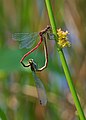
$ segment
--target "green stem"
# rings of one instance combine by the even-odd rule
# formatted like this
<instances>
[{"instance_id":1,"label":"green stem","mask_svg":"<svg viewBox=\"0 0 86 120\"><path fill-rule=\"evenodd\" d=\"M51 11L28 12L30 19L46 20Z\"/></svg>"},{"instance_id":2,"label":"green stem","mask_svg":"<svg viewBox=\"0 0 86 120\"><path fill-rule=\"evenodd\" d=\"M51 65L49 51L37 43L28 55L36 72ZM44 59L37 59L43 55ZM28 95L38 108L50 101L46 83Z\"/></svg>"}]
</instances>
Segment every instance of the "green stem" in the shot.
<instances>
[{"instance_id":1,"label":"green stem","mask_svg":"<svg viewBox=\"0 0 86 120\"><path fill-rule=\"evenodd\" d=\"M68 66L63 52L62 49L59 48L58 45L57 46L58 52L61 60L62 66L64 70L65 75L69 86L70 90L72 94L75 105L78 112L78 114L81 120L85 120L84 112L83 111L80 103L75 89L72 79L70 72L68 68ZM57 34L55 21L52 9L51 5L50 0L45 0L45 1L47 8L49 17L53 32L57 39L57 36L58 38ZM57 44L57 42L55 43Z\"/></svg>"}]
</instances>

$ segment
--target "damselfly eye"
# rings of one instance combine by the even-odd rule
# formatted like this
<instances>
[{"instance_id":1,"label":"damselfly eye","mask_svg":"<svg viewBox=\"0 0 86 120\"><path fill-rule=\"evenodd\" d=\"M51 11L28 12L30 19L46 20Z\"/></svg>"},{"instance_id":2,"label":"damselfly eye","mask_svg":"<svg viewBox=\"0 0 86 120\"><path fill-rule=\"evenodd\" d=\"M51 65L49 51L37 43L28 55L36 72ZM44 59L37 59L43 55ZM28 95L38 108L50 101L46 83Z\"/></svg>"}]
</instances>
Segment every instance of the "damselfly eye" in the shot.
<instances>
[{"instance_id":1,"label":"damselfly eye","mask_svg":"<svg viewBox=\"0 0 86 120\"><path fill-rule=\"evenodd\" d=\"M29 62L30 64L33 63L33 59L29 59Z\"/></svg>"},{"instance_id":2,"label":"damselfly eye","mask_svg":"<svg viewBox=\"0 0 86 120\"><path fill-rule=\"evenodd\" d=\"M51 28L48 24L47 27L47 29L50 29Z\"/></svg>"}]
</instances>

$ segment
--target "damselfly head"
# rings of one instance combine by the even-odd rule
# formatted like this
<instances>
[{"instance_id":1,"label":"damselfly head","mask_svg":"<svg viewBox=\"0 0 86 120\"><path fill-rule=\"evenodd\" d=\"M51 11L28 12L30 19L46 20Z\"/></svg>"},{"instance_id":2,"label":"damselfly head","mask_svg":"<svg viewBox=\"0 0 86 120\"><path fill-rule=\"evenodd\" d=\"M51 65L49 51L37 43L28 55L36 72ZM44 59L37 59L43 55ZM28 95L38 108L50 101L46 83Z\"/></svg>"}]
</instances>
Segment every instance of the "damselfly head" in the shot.
<instances>
[{"instance_id":1,"label":"damselfly head","mask_svg":"<svg viewBox=\"0 0 86 120\"><path fill-rule=\"evenodd\" d=\"M29 59L29 64L32 64L33 63L33 59Z\"/></svg>"},{"instance_id":2,"label":"damselfly head","mask_svg":"<svg viewBox=\"0 0 86 120\"><path fill-rule=\"evenodd\" d=\"M37 69L37 65L34 61L33 59L29 59L29 63L32 71L36 71Z\"/></svg>"},{"instance_id":3,"label":"damselfly head","mask_svg":"<svg viewBox=\"0 0 86 120\"><path fill-rule=\"evenodd\" d=\"M51 29L51 26L49 25L47 25L47 30Z\"/></svg>"},{"instance_id":4,"label":"damselfly head","mask_svg":"<svg viewBox=\"0 0 86 120\"><path fill-rule=\"evenodd\" d=\"M52 33L52 29L51 26L47 25L47 27L46 31L48 34Z\"/></svg>"},{"instance_id":5,"label":"damselfly head","mask_svg":"<svg viewBox=\"0 0 86 120\"><path fill-rule=\"evenodd\" d=\"M52 31L51 26L47 25L47 27L41 31L39 33L40 36L42 36L47 33L49 32L47 31Z\"/></svg>"}]
</instances>

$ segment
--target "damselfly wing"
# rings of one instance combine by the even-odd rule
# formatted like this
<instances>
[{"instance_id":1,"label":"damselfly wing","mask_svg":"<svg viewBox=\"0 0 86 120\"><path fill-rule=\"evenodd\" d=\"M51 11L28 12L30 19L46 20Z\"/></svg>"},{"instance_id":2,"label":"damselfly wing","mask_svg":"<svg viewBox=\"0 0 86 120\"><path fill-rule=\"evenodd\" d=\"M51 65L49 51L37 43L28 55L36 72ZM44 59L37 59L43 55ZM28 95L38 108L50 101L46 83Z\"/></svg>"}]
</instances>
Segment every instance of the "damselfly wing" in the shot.
<instances>
[{"instance_id":1,"label":"damselfly wing","mask_svg":"<svg viewBox=\"0 0 86 120\"><path fill-rule=\"evenodd\" d=\"M27 56L38 48L41 44L44 39L49 39L50 40L54 39L52 32L52 30L50 26L47 26L47 27L38 33L37 32L33 33L14 33L12 36L12 37L14 40L18 40L20 43L20 48L31 48L36 40L37 38L41 38L40 39L36 46L34 47L29 51L25 54L24 55L21 59L20 62L22 62Z\"/></svg>"},{"instance_id":2,"label":"damselfly wing","mask_svg":"<svg viewBox=\"0 0 86 120\"><path fill-rule=\"evenodd\" d=\"M35 43L38 38L38 32L33 32L35 33L16 33L12 34L12 39L20 42L19 47L20 49L24 48L28 48L27 49L32 47Z\"/></svg>"},{"instance_id":3,"label":"damselfly wing","mask_svg":"<svg viewBox=\"0 0 86 120\"><path fill-rule=\"evenodd\" d=\"M37 88L38 96L40 103L42 106L45 106L47 102L47 98L44 86L40 79L39 79L34 71L33 70L33 75L35 80L36 88Z\"/></svg>"}]
</instances>

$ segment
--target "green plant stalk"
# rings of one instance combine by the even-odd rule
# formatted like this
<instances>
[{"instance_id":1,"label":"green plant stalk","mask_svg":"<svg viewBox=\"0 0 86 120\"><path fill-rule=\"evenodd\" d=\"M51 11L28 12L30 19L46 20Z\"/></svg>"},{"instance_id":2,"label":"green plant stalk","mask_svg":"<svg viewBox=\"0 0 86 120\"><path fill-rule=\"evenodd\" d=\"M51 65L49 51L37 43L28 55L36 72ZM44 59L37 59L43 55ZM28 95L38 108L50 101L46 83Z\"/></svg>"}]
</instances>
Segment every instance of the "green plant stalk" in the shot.
<instances>
[{"instance_id":1,"label":"green plant stalk","mask_svg":"<svg viewBox=\"0 0 86 120\"><path fill-rule=\"evenodd\" d=\"M68 66L63 52L62 49L59 48L58 45L57 46L58 52L59 54L63 69L64 69L64 71L69 87L72 94L75 105L78 112L78 114L80 118L80 120L85 120L85 116L80 103L75 89L72 79ZM57 34L55 21L52 9L51 5L50 0L45 0L45 1L47 8L49 17L53 32L56 37L57 38L58 38ZM57 44L57 42L55 43Z\"/></svg>"}]
</instances>

